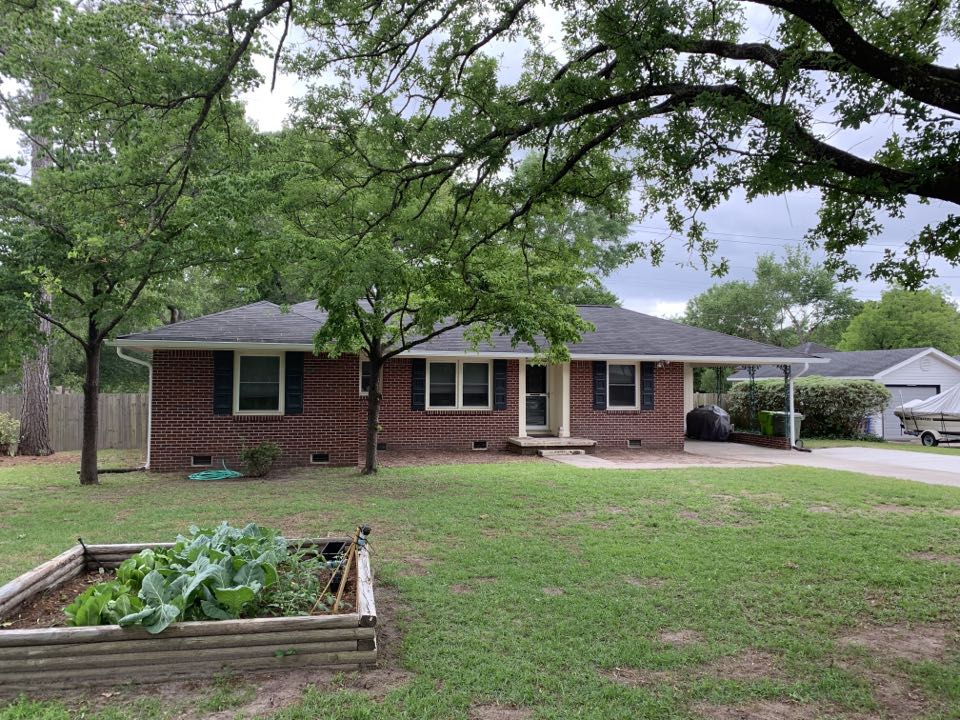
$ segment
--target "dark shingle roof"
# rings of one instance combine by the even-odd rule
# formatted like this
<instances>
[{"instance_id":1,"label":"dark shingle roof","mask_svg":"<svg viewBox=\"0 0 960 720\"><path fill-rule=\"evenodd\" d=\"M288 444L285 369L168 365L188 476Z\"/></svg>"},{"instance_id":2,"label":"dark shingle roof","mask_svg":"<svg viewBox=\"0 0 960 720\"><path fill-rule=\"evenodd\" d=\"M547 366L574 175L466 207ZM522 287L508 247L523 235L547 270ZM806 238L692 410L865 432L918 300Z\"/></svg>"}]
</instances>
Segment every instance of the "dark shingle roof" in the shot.
<instances>
[{"instance_id":1,"label":"dark shingle roof","mask_svg":"<svg viewBox=\"0 0 960 720\"><path fill-rule=\"evenodd\" d=\"M834 352L828 354L829 363L817 366L805 373L809 375L819 375L827 377L871 377L900 363L911 359L928 348L909 348L904 349ZM777 368L767 367L759 367L755 374L755 378L782 377L782 373ZM730 376L730 380L745 380L749 377L745 370Z\"/></svg>"},{"instance_id":2,"label":"dark shingle roof","mask_svg":"<svg viewBox=\"0 0 960 720\"><path fill-rule=\"evenodd\" d=\"M580 315L596 327L595 331L585 333L580 343L570 348L576 356L609 355L663 357L717 357L770 359L801 358L806 354L685 325L617 307L595 306L579 306ZM262 301L250 305L118 338L118 345L176 342L311 345L314 333L326 319L326 313L310 302L299 303L286 312L273 303ZM458 353L471 350L462 328L441 335L420 347L421 351ZM513 348L508 337L495 335L491 344L484 344L479 348L481 352L528 353L530 348L522 346Z\"/></svg>"}]
</instances>

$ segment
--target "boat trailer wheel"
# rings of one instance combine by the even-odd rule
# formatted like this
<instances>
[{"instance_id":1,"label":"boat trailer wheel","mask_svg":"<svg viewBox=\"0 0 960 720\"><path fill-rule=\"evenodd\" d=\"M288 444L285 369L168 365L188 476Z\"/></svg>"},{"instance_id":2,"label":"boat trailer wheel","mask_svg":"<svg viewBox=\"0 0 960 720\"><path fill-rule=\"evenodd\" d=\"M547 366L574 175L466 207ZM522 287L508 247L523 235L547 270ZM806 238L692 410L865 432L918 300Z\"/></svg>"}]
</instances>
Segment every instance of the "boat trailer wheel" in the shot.
<instances>
[{"instance_id":1,"label":"boat trailer wheel","mask_svg":"<svg viewBox=\"0 0 960 720\"><path fill-rule=\"evenodd\" d=\"M932 447L937 446L938 442L937 438L930 432L926 432L921 435L921 442L923 446Z\"/></svg>"}]
</instances>

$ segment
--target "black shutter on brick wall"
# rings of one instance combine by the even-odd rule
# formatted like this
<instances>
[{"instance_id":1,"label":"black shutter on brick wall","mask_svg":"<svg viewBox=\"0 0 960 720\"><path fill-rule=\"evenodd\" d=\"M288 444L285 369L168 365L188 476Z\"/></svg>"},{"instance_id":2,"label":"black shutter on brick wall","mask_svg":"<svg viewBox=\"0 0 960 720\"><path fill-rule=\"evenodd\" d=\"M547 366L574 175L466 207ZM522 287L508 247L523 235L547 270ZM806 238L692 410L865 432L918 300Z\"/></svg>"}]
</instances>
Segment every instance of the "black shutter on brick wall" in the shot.
<instances>
[{"instance_id":1,"label":"black shutter on brick wall","mask_svg":"<svg viewBox=\"0 0 960 720\"><path fill-rule=\"evenodd\" d=\"M214 415L230 415L233 411L233 393L234 351L214 351L214 386L213 390L214 400Z\"/></svg>"},{"instance_id":2,"label":"black shutter on brick wall","mask_svg":"<svg viewBox=\"0 0 960 720\"><path fill-rule=\"evenodd\" d=\"M606 361L593 361L593 408L596 410L605 410L607 406L606 365Z\"/></svg>"},{"instance_id":3,"label":"black shutter on brick wall","mask_svg":"<svg viewBox=\"0 0 960 720\"><path fill-rule=\"evenodd\" d=\"M284 407L284 414L289 415L303 414L304 363L304 353L297 351L286 352L285 362Z\"/></svg>"},{"instance_id":4,"label":"black shutter on brick wall","mask_svg":"<svg viewBox=\"0 0 960 720\"><path fill-rule=\"evenodd\" d=\"M655 403L655 362L641 362L641 380L642 384L641 391L641 410L653 410Z\"/></svg>"},{"instance_id":5,"label":"black shutter on brick wall","mask_svg":"<svg viewBox=\"0 0 960 720\"><path fill-rule=\"evenodd\" d=\"M426 409L426 360L421 358L413 358L411 361L411 409L415 411L421 411Z\"/></svg>"},{"instance_id":6,"label":"black shutter on brick wall","mask_svg":"<svg viewBox=\"0 0 960 720\"><path fill-rule=\"evenodd\" d=\"M507 406L507 360L503 359L495 359L493 362L493 408L496 410L504 410Z\"/></svg>"}]
</instances>

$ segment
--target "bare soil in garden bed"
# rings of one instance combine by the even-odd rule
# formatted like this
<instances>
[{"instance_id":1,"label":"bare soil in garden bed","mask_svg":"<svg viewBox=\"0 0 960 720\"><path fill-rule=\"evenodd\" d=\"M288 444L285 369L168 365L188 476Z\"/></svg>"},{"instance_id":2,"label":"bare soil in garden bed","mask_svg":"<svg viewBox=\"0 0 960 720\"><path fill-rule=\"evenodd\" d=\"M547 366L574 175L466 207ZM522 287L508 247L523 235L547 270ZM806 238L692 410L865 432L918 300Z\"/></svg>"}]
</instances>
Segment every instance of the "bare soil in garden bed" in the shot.
<instances>
[{"instance_id":1,"label":"bare soil in garden bed","mask_svg":"<svg viewBox=\"0 0 960 720\"><path fill-rule=\"evenodd\" d=\"M92 585L114 579L115 573L109 571L102 573L95 571L89 571L81 574L55 587L42 592L22 605L17 613L10 615L0 625L0 632L5 629L26 629L60 627L67 627L67 617L63 609L88 588ZM340 614L357 612L356 565L351 570L344 592ZM324 571L320 574L323 585L329 580L330 571ZM263 612L256 617L272 617L279 614L272 612ZM315 614L319 615L328 614L322 605Z\"/></svg>"},{"instance_id":2,"label":"bare soil in garden bed","mask_svg":"<svg viewBox=\"0 0 960 720\"><path fill-rule=\"evenodd\" d=\"M66 625L66 616L63 609L90 586L95 584L113 579L114 573L101 573L93 571L81 574L56 587L44 591L22 605L17 613L8 617L2 625L2 629L20 629L61 627Z\"/></svg>"}]
</instances>

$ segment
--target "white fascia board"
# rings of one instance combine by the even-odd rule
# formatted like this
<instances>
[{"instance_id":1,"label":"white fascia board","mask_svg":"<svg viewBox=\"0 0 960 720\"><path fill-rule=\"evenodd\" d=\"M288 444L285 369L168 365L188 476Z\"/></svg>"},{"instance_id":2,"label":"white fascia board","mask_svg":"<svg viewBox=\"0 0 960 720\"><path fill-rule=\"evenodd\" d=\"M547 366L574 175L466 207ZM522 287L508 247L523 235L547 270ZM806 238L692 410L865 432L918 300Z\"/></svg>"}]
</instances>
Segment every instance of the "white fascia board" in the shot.
<instances>
[{"instance_id":1,"label":"white fascia board","mask_svg":"<svg viewBox=\"0 0 960 720\"><path fill-rule=\"evenodd\" d=\"M933 347L924 350L909 358L878 373L875 377L879 379L886 375L896 371L915 361L928 355L934 356L954 368L960 370L960 361Z\"/></svg>"},{"instance_id":2,"label":"white fascia board","mask_svg":"<svg viewBox=\"0 0 960 720\"><path fill-rule=\"evenodd\" d=\"M602 360L614 362L621 361L655 361L682 362L707 365L733 365L752 364L759 365L825 363L830 360L822 358L802 358L792 357L776 358L728 356L652 355L630 354L586 354L573 352L570 356L572 360ZM172 349L191 349L202 350L213 349L314 351L313 344L231 342L177 341L118 339L109 342L110 345L151 350ZM437 351L414 349L398 354L403 357L473 357L530 359L534 356L532 352L508 351Z\"/></svg>"},{"instance_id":3,"label":"white fascia board","mask_svg":"<svg viewBox=\"0 0 960 720\"><path fill-rule=\"evenodd\" d=\"M829 380L870 380L879 381L879 376L822 376ZM748 377L729 377L726 381L733 383L750 381ZM756 378L756 381L767 380L778 380L781 378L775 377L764 377L762 378ZM809 377L812 375L808 375L805 377Z\"/></svg>"},{"instance_id":4,"label":"white fascia board","mask_svg":"<svg viewBox=\"0 0 960 720\"><path fill-rule=\"evenodd\" d=\"M216 350L220 349L237 350L248 350L311 351L315 348L312 344L292 343L272 343L238 342L185 341L155 340L116 339L107 343L108 345L149 350L180 349L203 350Z\"/></svg>"}]
</instances>

